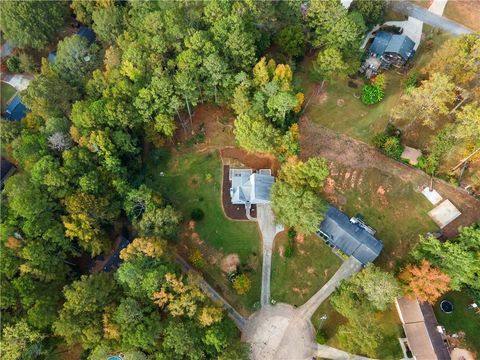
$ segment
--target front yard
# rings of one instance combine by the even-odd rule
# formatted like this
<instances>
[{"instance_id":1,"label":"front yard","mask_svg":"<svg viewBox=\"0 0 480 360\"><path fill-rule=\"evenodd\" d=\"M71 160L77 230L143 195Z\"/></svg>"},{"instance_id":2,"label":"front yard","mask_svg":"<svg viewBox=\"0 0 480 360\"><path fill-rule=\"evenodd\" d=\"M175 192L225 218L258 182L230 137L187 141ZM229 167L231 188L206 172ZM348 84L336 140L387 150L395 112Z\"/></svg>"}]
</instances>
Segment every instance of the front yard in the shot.
<instances>
[{"instance_id":1,"label":"front yard","mask_svg":"<svg viewBox=\"0 0 480 360\"><path fill-rule=\"evenodd\" d=\"M285 251L287 240L287 233L286 231L276 236L272 258L271 293L272 299L278 302L282 302L300 306L305 302L327 282L340 266L342 262L320 238L315 235L310 235L301 241L295 241L293 257L285 257Z\"/></svg>"},{"instance_id":2,"label":"front yard","mask_svg":"<svg viewBox=\"0 0 480 360\"><path fill-rule=\"evenodd\" d=\"M179 209L185 217L181 232L178 237L178 244L179 250L186 258L196 249L200 250L205 260L205 265L200 270L213 286L217 287L224 296L243 314L249 314L253 309L253 305L260 300L261 278L261 242L256 223L247 221L233 221L225 218L221 204L222 164L217 151L201 153L191 151L185 152L173 150L170 156L165 150L153 150L151 154L148 175L154 181L150 185L161 193ZM244 272L248 273L252 283L250 292L242 297L236 294L226 276L227 271L222 270L235 265L242 268ZM193 209L201 209L204 214L204 219L196 222L190 220L190 215Z\"/></svg>"}]
</instances>

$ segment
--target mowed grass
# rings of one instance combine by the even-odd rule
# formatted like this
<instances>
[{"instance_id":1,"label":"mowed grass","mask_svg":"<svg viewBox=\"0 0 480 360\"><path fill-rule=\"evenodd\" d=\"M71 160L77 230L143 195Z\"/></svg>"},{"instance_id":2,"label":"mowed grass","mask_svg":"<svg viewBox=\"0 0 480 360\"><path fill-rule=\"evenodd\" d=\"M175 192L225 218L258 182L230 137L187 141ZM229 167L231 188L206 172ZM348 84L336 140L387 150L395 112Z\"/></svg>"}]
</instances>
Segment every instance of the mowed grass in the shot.
<instances>
[{"instance_id":1,"label":"mowed grass","mask_svg":"<svg viewBox=\"0 0 480 360\"><path fill-rule=\"evenodd\" d=\"M336 255L332 253L329 247L325 245L323 241L315 235L311 235L305 238L302 243L296 242L294 246L294 255L289 258L282 256L287 240L287 233L283 232L276 237L272 257L271 294L273 300L299 306L305 302L326 283L339 267L342 261Z\"/></svg>"},{"instance_id":2,"label":"mowed grass","mask_svg":"<svg viewBox=\"0 0 480 360\"><path fill-rule=\"evenodd\" d=\"M476 313L472 310L468 310L468 306L473 302L467 294L460 292L450 292L443 295L437 304L434 305L434 310L439 324L444 326L449 334L464 332L466 345L472 350L476 352L480 352L480 313ZM439 305L442 299L449 300L454 305L454 310L451 314L447 314L441 311Z\"/></svg>"},{"instance_id":3,"label":"mowed grass","mask_svg":"<svg viewBox=\"0 0 480 360\"><path fill-rule=\"evenodd\" d=\"M205 215L204 219L196 224L196 230L202 239L209 245L226 254L235 253L239 255L242 260L246 261L253 252L258 253L260 241L256 223L245 221L233 221L226 218L223 211L221 203L222 164L217 152L199 154L195 152L173 155L162 171L159 167L157 172L164 171L165 175L158 178L160 190L182 213L187 220L194 209L201 209Z\"/></svg>"},{"instance_id":4,"label":"mowed grass","mask_svg":"<svg viewBox=\"0 0 480 360\"><path fill-rule=\"evenodd\" d=\"M186 153L176 152L171 155L165 151L156 151L156 155L151 157L147 177L153 182L149 185L155 188L183 214L185 220L184 225L184 233L188 227L188 220L193 209L202 209L205 215L203 220L196 222L194 230L207 247L202 247L203 251L219 260L224 256L231 254L237 254L240 259L240 263L246 270L252 283L251 290L245 295L237 295L233 289L225 274L220 268L220 264L211 262L207 256L205 268L200 269L207 281L224 295L243 315L248 316L254 309L254 305L260 300L261 284L261 240L256 223L245 221L233 221L226 218L223 211L221 201L222 163L217 152L206 153L190 152ZM180 245L192 250L201 245L182 234L178 239ZM164 176L160 176L160 172L164 172Z\"/></svg>"},{"instance_id":5,"label":"mowed grass","mask_svg":"<svg viewBox=\"0 0 480 360\"><path fill-rule=\"evenodd\" d=\"M1 88L0 87L1 96L1 112L3 113L6 109L8 101L11 99L16 92L15 88L9 84L4 82L0 82Z\"/></svg>"}]
</instances>

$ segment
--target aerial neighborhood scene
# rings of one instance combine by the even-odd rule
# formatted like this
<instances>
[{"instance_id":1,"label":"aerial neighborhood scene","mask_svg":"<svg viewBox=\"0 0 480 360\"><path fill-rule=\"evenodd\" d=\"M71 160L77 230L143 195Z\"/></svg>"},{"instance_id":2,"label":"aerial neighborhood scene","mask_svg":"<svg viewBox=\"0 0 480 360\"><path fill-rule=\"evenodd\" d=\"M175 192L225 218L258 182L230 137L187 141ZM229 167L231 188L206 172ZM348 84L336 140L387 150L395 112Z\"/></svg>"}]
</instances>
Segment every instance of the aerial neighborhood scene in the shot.
<instances>
[{"instance_id":1,"label":"aerial neighborhood scene","mask_svg":"<svg viewBox=\"0 0 480 360\"><path fill-rule=\"evenodd\" d=\"M402 360L480 360L480 0L1 0L0 5L1 64L0 359L7 360Z\"/></svg>"}]
</instances>

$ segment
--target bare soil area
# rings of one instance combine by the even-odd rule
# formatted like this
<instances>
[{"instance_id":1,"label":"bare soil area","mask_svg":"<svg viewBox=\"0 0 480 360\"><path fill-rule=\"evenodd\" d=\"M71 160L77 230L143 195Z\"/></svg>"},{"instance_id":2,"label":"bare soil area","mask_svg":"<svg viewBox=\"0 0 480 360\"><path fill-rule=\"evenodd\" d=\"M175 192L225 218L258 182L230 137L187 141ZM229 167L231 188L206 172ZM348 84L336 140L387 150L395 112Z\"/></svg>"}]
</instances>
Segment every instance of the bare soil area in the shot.
<instances>
[{"instance_id":1,"label":"bare soil area","mask_svg":"<svg viewBox=\"0 0 480 360\"><path fill-rule=\"evenodd\" d=\"M238 161L248 168L252 168L253 170L266 169L272 169L272 174L276 174L280 166L279 161L273 156L263 155L251 153L243 149L238 148L234 147L230 147L221 149L220 153L223 160L230 159L234 159Z\"/></svg>"},{"instance_id":2,"label":"bare soil area","mask_svg":"<svg viewBox=\"0 0 480 360\"><path fill-rule=\"evenodd\" d=\"M300 128L301 158L306 159L312 156L321 156L332 162L341 164L356 169L364 169L373 168L394 176L405 182L411 183L419 190L431 183L428 175L421 171L389 158L379 152L371 146L364 143L311 122L305 115L300 122ZM434 180L434 187L445 199L449 199L463 214L442 230L446 237L455 237L459 227L469 225L480 220L480 202L462 190L454 187L440 180ZM384 191L376 189L378 194Z\"/></svg>"}]
</instances>

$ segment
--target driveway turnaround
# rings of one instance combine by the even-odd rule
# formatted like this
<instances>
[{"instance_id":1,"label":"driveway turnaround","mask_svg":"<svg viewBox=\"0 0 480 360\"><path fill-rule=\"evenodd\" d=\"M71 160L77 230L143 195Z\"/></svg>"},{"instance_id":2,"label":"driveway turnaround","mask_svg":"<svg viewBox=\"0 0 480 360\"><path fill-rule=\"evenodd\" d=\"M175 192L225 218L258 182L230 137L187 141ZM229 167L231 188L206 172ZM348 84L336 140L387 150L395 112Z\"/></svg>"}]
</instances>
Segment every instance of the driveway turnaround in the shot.
<instances>
[{"instance_id":1,"label":"driveway turnaround","mask_svg":"<svg viewBox=\"0 0 480 360\"><path fill-rule=\"evenodd\" d=\"M317 354L327 359L363 359L339 350L325 346L319 347L315 339L315 331L310 318L323 301L334 291L341 281L354 274L362 268L359 261L353 258L348 258L333 276L314 296L298 309L290 305L281 303L276 305L265 305L248 319L242 333L243 340L251 344L251 360L309 360Z\"/></svg>"},{"instance_id":2,"label":"driveway turnaround","mask_svg":"<svg viewBox=\"0 0 480 360\"><path fill-rule=\"evenodd\" d=\"M263 239L263 252L262 275L261 302L261 307L268 305L270 302L270 289L271 267L271 262L273 243L275 237L279 232L283 231L283 226L276 224L273 212L269 204L257 204L257 220Z\"/></svg>"}]
</instances>

